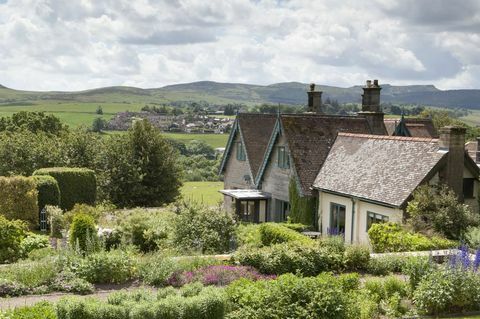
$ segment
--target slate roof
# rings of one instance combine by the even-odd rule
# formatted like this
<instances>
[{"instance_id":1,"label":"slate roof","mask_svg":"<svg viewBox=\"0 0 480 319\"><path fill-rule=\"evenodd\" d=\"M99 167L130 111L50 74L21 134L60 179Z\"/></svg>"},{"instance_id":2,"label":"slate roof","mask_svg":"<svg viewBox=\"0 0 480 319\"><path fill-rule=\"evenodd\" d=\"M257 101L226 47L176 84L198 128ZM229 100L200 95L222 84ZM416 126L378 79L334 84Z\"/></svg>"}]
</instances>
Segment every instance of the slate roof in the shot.
<instances>
[{"instance_id":1,"label":"slate roof","mask_svg":"<svg viewBox=\"0 0 480 319\"><path fill-rule=\"evenodd\" d=\"M276 121L277 115L273 114L262 114L240 113L237 116L239 126L245 147L246 153L253 177L255 179L265 154Z\"/></svg>"},{"instance_id":2,"label":"slate roof","mask_svg":"<svg viewBox=\"0 0 480 319\"><path fill-rule=\"evenodd\" d=\"M439 150L438 139L388 136L351 134L339 134L325 162L313 184L315 188L357 197L397 207L402 207L417 186L441 165L446 152Z\"/></svg>"},{"instance_id":3,"label":"slate roof","mask_svg":"<svg viewBox=\"0 0 480 319\"><path fill-rule=\"evenodd\" d=\"M310 189L334 142L338 132L362 133L369 134L370 130L368 123L365 118L359 117L310 114L282 114L280 117L282 130L287 141L290 153L291 161L297 176L303 194L308 196L312 194Z\"/></svg>"},{"instance_id":4,"label":"slate roof","mask_svg":"<svg viewBox=\"0 0 480 319\"><path fill-rule=\"evenodd\" d=\"M404 118L404 122L406 127L408 131L412 137L438 138L438 134L435 128L431 119L408 118ZM401 119L393 119L384 119L384 122L388 135L392 136L394 133L396 128L400 123Z\"/></svg>"}]
</instances>

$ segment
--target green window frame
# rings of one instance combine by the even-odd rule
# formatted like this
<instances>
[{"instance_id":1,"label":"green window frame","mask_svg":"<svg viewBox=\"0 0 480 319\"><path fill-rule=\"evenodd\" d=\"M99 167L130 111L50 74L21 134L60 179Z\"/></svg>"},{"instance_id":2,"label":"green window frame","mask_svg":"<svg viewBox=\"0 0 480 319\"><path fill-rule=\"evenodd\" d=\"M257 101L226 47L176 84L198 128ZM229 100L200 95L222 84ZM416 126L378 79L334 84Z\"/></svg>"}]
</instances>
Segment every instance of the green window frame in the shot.
<instances>
[{"instance_id":1,"label":"green window frame","mask_svg":"<svg viewBox=\"0 0 480 319\"><path fill-rule=\"evenodd\" d=\"M288 153L285 147L283 146L279 146L278 148L278 152L277 165L279 168L286 169L290 168L290 162Z\"/></svg>"},{"instance_id":2,"label":"green window frame","mask_svg":"<svg viewBox=\"0 0 480 319\"><path fill-rule=\"evenodd\" d=\"M245 161L246 159L245 148L244 150L243 144L242 142L238 142L237 145L237 149L236 156L237 160L241 161Z\"/></svg>"},{"instance_id":3,"label":"green window frame","mask_svg":"<svg viewBox=\"0 0 480 319\"><path fill-rule=\"evenodd\" d=\"M385 215L384 215L369 211L367 211L366 231L368 231L371 226L372 225L376 223L384 223L389 221L389 217Z\"/></svg>"}]
</instances>

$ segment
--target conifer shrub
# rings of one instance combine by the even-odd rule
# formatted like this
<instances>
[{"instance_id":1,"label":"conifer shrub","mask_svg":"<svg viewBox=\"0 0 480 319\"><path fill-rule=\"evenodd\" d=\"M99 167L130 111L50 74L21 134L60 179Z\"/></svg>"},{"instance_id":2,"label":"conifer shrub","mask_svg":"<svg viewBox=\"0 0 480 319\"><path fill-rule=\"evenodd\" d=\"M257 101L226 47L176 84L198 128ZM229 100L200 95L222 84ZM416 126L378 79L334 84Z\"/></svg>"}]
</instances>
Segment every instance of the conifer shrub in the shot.
<instances>
[{"instance_id":1,"label":"conifer shrub","mask_svg":"<svg viewBox=\"0 0 480 319\"><path fill-rule=\"evenodd\" d=\"M47 205L58 206L60 205L60 191L58 183L52 176L42 175L33 176L34 181L35 181L38 193L38 205L40 211Z\"/></svg>"},{"instance_id":2,"label":"conifer shrub","mask_svg":"<svg viewBox=\"0 0 480 319\"><path fill-rule=\"evenodd\" d=\"M91 216L84 214L79 213L75 216L72 223L70 227L70 244L73 249L78 249L82 252L86 253L90 252L95 249L95 247L98 242L96 229L94 220Z\"/></svg>"},{"instance_id":3,"label":"conifer shrub","mask_svg":"<svg viewBox=\"0 0 480 319\"><path fill-rule=\"evenodd\" d=\"M43 168L34 172L33 176L45 175L52 176L58 183L60 191L60 207L64 210L69 210L73 208L75 204L82 203L90 205L94 205L96 200L96 177L94 171L86 168L77 168L59 167L57 168Z\"/></svg>"},{"instance_id":4,"label":"conifer shrub","mask_svg":"<svg viewBox=\"0 0 480 319\"><path fill-rule=\"evenodd\" d=\"M28 223L29 227L38 227L39 220L38 207L38 194L34 180L30 178L19 176L12 177L0 177L0 214L4 215L7 219L14 220L22 220Z\"/></svg>"}]
</instances>

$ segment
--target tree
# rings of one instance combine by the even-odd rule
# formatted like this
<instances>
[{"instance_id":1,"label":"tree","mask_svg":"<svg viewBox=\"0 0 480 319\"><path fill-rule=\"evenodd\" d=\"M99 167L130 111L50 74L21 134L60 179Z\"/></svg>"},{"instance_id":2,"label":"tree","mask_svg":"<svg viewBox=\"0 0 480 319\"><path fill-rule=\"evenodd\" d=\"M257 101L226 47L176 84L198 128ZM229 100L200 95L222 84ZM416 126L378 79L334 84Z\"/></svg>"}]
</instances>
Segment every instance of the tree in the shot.
<instances>
[{"instance_id":1,"label":"tree","mask_svg":"<svg viewBox=\"0 0 480 319\"><path fill-rule=\"evenodd\" d=\"M58 117L50 114L46 114L43 112L34 112L20 111L22 112L15 113L10 117L6 117L0 118L0 131L9 131L13 132L18 131L25 130L29 131L33 133L43 132L51 134L57 135L66 130L67 130L67 126L63 125Z\"/></svg>"},{"instance_id":2,"label":"tree","mask_svg":"<svg viewBox=\"0 0 480 319\"><path fill-rule=\"evenodd\" d=\"M477 225L479 218L474 218L472 213L467 205L458 202L456 194L447 186L443 184L434 186L428 185L421 186L414 192L413 199L408 203L407 210L409 215L408 224L414 231L428 234L433 232L443 235L450 239L460 239L463 234L469 226Z\"/></svg>"},{"instance_id":3,"label":"tree","mask_svg":"<svg viewBox=\"0 0 480 319\"><path fill-rule=\"evenodd\" d=\"M94 119L92 126L92 131L98 133L102 132L105 128L106 124L105 120L100 117L98 117Z\"/></svg>"},{"instance_id":4,"label":"tree","mask_svg":"<svg viewBox=\"0 0 480 319\"><path fill-rule=\"evenodd\" d=\"M177 154L168 141L164 139L160 132L147 121L136 121L131 129L125 134L110 137L98 158L99 184L105 198L110 200L113 204L123 207L148 206L158 206L172 202L178 197L181 184L181 170L178 163Z\"/></svg>"},{"instance_id":5,"label":"tree","mask_svg":"<svg viewBox=\"0 0 480 319\"><path fill-rule=\"evenodd\" d=\"M101 115L103 115L103 110L102 106L99 105L96 110L96 114Z\"/></svg>"}]
</instances>

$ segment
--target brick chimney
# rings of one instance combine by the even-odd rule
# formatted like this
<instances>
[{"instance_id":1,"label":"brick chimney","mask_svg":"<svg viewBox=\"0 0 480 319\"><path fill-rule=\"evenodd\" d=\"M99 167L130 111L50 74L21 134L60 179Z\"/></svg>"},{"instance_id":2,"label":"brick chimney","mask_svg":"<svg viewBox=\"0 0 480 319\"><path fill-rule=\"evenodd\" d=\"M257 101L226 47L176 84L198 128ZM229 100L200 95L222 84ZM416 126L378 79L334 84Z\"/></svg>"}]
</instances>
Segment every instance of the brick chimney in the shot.
<instances>
[{"instance_id":1,"label":"brick chimney","mask_svg":"<svg viewBox=\"0 0 480 319\"><path fill-rule=\"evenodd\" d=\"M372 134L379 135L387 135L387 134L384 122L384 114L381 109L380 104L380 94L381 88L379 85L378 80L374 80L372 85L372 80L366 80L366 86L362 88L364 92L362 95L362 111L358 113L361 116L365 117L372 131Z\"/></svg>"},{"instance_id":2,"label":"brick chimney","mask_svg":"<svg viewBox=\"0 0 480 319\"><path fill-rule=\"evenodd\" d=\"M323 114L322 103L322 92L320 91L315 91L315 84L313 83L311 84L310 85L310 91L307 92L308 96L308 112Z\"/></svg>"},{"instance_id":3,"label":"brick chimney","mask_svg":"<svg viewBox=\"0 0 480 319\"><path fill-rule=\"evenodd\" d=\"M447 156L447 164L443 172L443 181L456 193L459 200L463 202L463 175L465 151L465 139L466 129L462 127L447 126L440 129L440 133L439 146L441 150L448 151Z\"/></svg>"}]
</instances>

